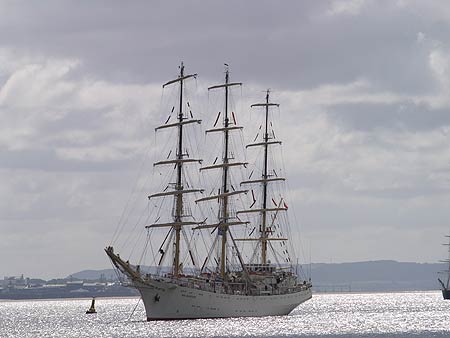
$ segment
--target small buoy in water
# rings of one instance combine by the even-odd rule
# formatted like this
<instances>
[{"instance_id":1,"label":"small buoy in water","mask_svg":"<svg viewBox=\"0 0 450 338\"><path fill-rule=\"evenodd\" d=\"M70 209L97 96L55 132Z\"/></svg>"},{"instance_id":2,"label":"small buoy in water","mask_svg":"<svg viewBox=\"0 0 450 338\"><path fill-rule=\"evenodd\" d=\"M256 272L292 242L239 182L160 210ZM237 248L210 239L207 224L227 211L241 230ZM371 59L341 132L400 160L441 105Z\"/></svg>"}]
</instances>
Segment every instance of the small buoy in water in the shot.
<instances>
[{"instance_id":1,"label":"small buoy in water","mask_svg":"<svg viewBox=\"0 0 450 338\"><path fill-rule=\"evenodd\" d=\"M95 306L95 297L93 297L90 308L86 311L86 314L94 314L96 313Z\"/></svg>"}]
</instances>

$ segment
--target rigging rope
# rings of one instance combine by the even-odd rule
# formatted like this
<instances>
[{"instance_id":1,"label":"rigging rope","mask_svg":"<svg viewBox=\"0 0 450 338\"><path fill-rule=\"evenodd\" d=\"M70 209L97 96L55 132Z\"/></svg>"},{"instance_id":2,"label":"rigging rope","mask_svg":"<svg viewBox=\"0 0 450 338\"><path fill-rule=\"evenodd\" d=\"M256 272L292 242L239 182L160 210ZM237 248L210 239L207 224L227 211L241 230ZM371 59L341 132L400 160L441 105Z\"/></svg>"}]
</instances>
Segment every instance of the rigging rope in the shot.
<instances>
[{"instance_id":1,"label":"rigging rope","mask_svg":"<svg viewBox=\"0 0 450 338\"><path fill-rule=\"evenodd\" d=\"M127 320L127 321L131 321L130 320L134 313L137 308L137 305L138 307L140 301L142 298L141 296L138 300L138 301L132 312Z\"/></svg>"}]
</instances>

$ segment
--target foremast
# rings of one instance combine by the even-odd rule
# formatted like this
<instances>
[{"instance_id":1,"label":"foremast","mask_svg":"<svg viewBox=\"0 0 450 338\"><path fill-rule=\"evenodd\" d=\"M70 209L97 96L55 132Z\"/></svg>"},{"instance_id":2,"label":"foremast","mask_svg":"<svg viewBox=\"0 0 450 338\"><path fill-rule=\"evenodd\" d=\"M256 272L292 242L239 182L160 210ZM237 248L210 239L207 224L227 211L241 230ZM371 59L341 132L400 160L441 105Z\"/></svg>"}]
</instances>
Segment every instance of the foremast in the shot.
<instances>
[{"instance_id":1,"label":"foremast","mask_svg":"<svg viewBox=\"0 0 450 338\"><path fill-rule=\"evenodd\" d=\"M178 124L179 122L178 131L178 147L176 155L178 161L176 165L177 167L177 174L175 190L179 191L183 190L182 177L182 170L183 162L181 161L183 158L183 127L182 123L184 119L183 112L183 84L185 75L184 74L184 66L182 62L180 69L179 81L180 89L179 103ZM180 241L181 225L183 209L183 195L178 193L175 197L175 202L176 206L175 209L174 221L179 224L173 225L175 233L175 252L173 264L173 273L176 278L179 274L180 262Z\"/></svg>"},{"instance_id":2,"label":"foremast","mask_svg":"<svg viewBox=\"0 0 450 338\"><path fill-rule=\"evenodd\" d=\"M252 104L251 107L263 107L265 112L263 140L262 142L249 144L245 147L255 147L262 146L264 150L262 175L260 179L252 180L241 182L241 185L250 184L259 184L262 186L261 207L260 209L253 209L243 210L238 213L244 213L259 212L261 215L259 230L259 237L255 239L260 242L261 252L261 265L267 265L268 263L267 254L268 242L272 240L288 240L285 238L278 238L270 237L273 231L268 221L269 217L268 216L269 213L275 213L274 218L277 216L278 212L286 211L287 209L282 199L279 202L274 208L268 208L268 185L273 182L284 181L286 178L278 177L274 177L274 175L269 173L268 161L269 151L269 146L282 143L279 141L274 141L274 134L269 134L269 111L271 107L279 107L279 103L271 103L269 100L270 90L266 90L265 103L260 103Z\"/></svg>"},{"instance_id":3,"label":"foremast","mask_svg":"<svg viewBox=\"0 0 450 338\"><path fill-rule=\"evenodd\" d=\"M163 88L172 84L179 84L179 93L177 122L170 124L167 123L155 129L156 131L163 129L172 127L177 128L177 143L175 159L157 162L153 165L158 165L175 164L176 174L176 181L174 185L174 190L165 191L158 193L149 196L149 199L156 197L161 197L174 195L174 206L172 214L173 222L163 223L157 223L146 226L146 228L165 227L170 227L168 237L170 233L170 238L174 237L173 249L172 273L175 278L179 277L181 268L180 251L182 226L202 224L201 222L191 221L186 221L184 211L184 203L183 196L188 193L203 192L203 189L185 189L183 179L183 168L185 164L197 162L201 163L202 159L190 159L188 153L183 152L183 134L184 126L193 123L200 124L202 120L189 119L183 108L184 103L183 99L184 87L184 82L190 78L196 78L197 74L186 75L184 71L183 61L180 66L180 71L179 75L176 79L169 81L163 85ZM161 257L159 265L167 251L160 248ZM194 266L195 264L191 250L187 248Z\"/></svg>"},{"instance_id":4,"label":"foremast","mask_svg":"<svg viewBox=\"0 0 450 338\"><path fill-rule=\"evenodd\" d=\"M233 125L230 121L229 102L229 92L231 87L243 85L239 82L230 82L228 65L225 65L225 83L209 87L208 90L219 89L224 89L224 108L222 128L214 128L206 131L206 133L215 132L223 132L223 147L222 162L219 164L215 164L201 168L200 170L215 169L222 169L222 184L218 195L209 196L195 201L200 202L219 199L219 204L218 223L216 224L199 226L198 228L217 228L217 232L220 239L220 255L219 259L220 275L224 281L227 277L227 243L229 237L235 246L233 237L229 231L229 227L233 225L247 224L238 219L233 221L230 212L230 200L231 196L247 192L247 190L230 190L230 172L231 167L245 166L248 163L242 162L232 162L229 146L230 132L242 129L242 127L237 126L233 111L231 112L233 119ZM236 247L236 251L241 265L245 271L244 263L239 252ZM216 121L220 118L220 111Z\"/></svg>"}]
</instances>

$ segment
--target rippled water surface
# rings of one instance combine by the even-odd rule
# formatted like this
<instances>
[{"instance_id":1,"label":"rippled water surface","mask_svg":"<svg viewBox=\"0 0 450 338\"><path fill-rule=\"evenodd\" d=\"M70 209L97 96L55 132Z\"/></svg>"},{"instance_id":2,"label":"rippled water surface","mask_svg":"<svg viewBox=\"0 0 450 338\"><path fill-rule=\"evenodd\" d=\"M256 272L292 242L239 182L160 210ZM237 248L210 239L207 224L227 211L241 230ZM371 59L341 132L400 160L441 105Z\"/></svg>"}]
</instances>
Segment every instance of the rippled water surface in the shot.
<instances>
[{"instance_id":1,"label":"rippled water surface","mask_svg":"<svg viewBox=\"0 0 450 338\"><path fill-rule=\"evenodd\" d=\"M222 319L146 322L144 308L137 298L117 299L97 299L96 303L97 315L88 315L84 314L90 304L90 299L66 300L13 301L0 301L0 337L155 337L450 337L450 301L443 301L440 292L417 292L411 293L339 294L315 294L313 299L301 305L288 316L276 317Z\"/></svg>"}]
</instances>

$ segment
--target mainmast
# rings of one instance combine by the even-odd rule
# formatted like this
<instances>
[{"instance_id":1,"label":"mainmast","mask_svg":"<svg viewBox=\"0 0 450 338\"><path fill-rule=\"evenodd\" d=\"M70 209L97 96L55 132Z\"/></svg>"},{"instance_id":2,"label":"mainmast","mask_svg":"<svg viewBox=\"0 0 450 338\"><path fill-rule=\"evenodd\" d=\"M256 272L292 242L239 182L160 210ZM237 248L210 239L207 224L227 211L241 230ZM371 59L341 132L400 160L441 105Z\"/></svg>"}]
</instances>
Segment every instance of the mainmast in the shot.
<instances>
[{"instance_id":1,"label":"mainmast","mask_svg":"<svg viewBox=\"0 0 450 338\"><path fill-rule=\"evenodd\" d=\"M174 195L173 222L165 223L156 223L148 226L145 228L164 227L170 227L171 239L174 234L172 272L174 277L179 277L181 267L180 260L180 242L182 227L188 225L197 225L201 223L193 221L185 221L184 218L191 215L184 215L183 196L186 193L204 192L202 189L184 189L183 178L183 164L196 162L201 163L202 159L190 159L188 154L183 152L183 129L185 125L193 123L201 124L201 120L190 119L183 113L183 103L184 81L190 78L198 76L197 74L187 75L184 74L184 65L182 61L180 68L180 73L177 79L172 80L163 85L163 88L171 84L179 83L179 96L177 122L170 124L165 124L155 129L158 130L173 127L177 128L177 146L175 159L156 162L155 165L175 164L176 174L176 181L174 185L174 190L165 191L158 193L149 196L149 199L155 197L162 197ZM160 264L165 254L165 250L160 250L161 254ZM191 258L193 253L190 252Z\"/></svg>"},{"instance_id":2,"label":"mainmast","mask_svg":"<svg viewBox=\"0 0 450 338\"><path fill-rule=\"evenodd\" d=\"M271 238L270 235L272 231L271 227L268 223L268 212L276 212L275 217L278 212L287 210L287 208L282 206L282 199L275 208L268 208L268 184L277 181L284 181L285 179L281 177L272 177L275 175L269 174L268 159L269 145L280 144L282 143L279 141L273 141L274 137L269 134L269 107L278 107L279 104L269 102L269 98L270 90L267 90L265 103L259 103L251 105L251 107L265 107L265 118L264 127L263 142L250 144L246 147L262 146L264 148L263 169L262 174L260 179L241 182L241 184L262 184L262 197L261 195L262 202L261 209L251 209L239 211L238 213L244 213L259 212L261 215L261 222L259 231L260 235L257 239L261 245L261 264L267 264L267 243L271 240L287 240L284 238Z\"/></svg>"},{"instance_id":3,"label":"mainmast","mask_svg":"<svg viewBox=\"0 0 450 338\"><path fill-rule=\"evenodd\" d=\"M207 133L212 132L223 132L223 141L224 146L222 158L222 163L201 168L200 170L211 169L222 169L222 185L218 195L209 196L198 200L196 202L219 199L220 207L217 224L199 226L198 228L218 228L218 234L221 238L220 245L220 256L219 261L221 278L225 279L227 271L227 252L228 230L229 226L234 225L244 224L248 223L239 220L235 221L230 220L233 218L230 214L229 208L230 196L248 192L246 190L230 191L230 178L229 171L231 167L245 165L248 163L240 162L231 162L232 158L230 155L229 144L230 132L234 130L239 130L243 127L236 126L236 122L233 115L233 126L230 122L229 103L229 88L235 86L241 86L243 83L231 83L229 79L229 72L228 67L226 64L225 79L225 83L209 87L208 90L221 88L225 89L225 102L223 118L223 128L214 128L206 131ZM220 111L218 117L220 117ZM238 252L240 260L241 258Z\"/></svg>"}]
</instances>

